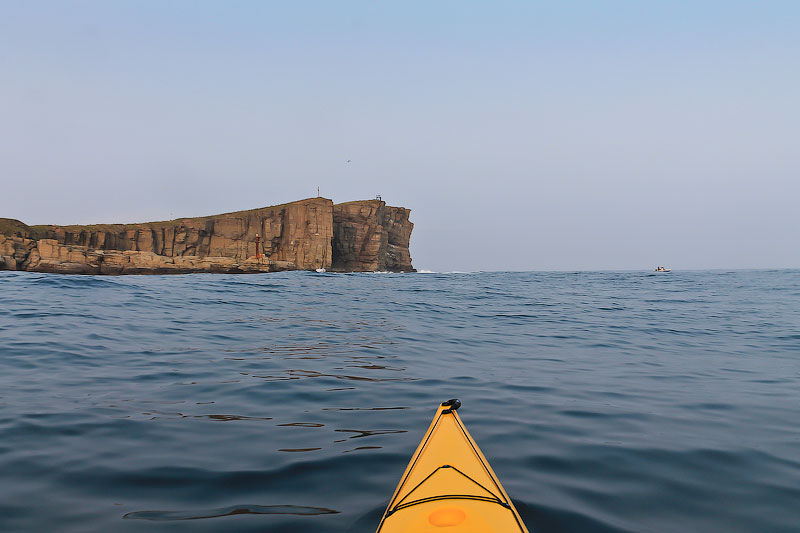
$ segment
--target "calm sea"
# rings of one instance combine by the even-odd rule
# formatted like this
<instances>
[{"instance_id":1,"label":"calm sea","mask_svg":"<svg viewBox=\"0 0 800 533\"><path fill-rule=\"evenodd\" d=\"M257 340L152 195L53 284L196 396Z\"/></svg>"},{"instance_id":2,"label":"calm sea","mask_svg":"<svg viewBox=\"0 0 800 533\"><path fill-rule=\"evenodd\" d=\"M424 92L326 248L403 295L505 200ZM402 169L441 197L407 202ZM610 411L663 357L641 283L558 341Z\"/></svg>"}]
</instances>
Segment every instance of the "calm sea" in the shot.
<instances>
[{"instance_id":1,"label":"calm sea","mask_svg":"<svg viewBox=\"0 0 800 533\"><path fill-rule=\"evenodd\" d=\"M440 401L453 397L462 399L461 415L532 531L765 532L800 531L800 270L757 271L391 274L322 274L301 272L242 276L214 275L99 277L0 272L0 531L178 531L371 532Z\"/></svg>"}]
</instances>

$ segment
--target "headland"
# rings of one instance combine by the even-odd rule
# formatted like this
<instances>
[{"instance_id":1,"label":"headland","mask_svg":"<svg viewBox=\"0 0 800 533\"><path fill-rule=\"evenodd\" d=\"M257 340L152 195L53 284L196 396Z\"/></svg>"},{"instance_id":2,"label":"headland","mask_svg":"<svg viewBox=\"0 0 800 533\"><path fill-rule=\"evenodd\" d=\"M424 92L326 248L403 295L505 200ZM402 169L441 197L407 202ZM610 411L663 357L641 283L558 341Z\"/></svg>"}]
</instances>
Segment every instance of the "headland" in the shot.
<instances>
[{"instance_id":1,"label":"headland","mask_svg":"<svg viewBox=\"0 0 800 533\"><path fill-rule=\"evenodd\" d=\"M73 274L157 274L202 272L225 273L249 273L297 270L322 270L340 272L388 271L399 272L414 271L408 247L413 226L409 219L410 209L389 206L380 199L335 204L328 198L316 197L279 205L216 215L135 224L57 225L27 225L19 220L0 218L0 269Z\"/></svg>"}]
</instances>

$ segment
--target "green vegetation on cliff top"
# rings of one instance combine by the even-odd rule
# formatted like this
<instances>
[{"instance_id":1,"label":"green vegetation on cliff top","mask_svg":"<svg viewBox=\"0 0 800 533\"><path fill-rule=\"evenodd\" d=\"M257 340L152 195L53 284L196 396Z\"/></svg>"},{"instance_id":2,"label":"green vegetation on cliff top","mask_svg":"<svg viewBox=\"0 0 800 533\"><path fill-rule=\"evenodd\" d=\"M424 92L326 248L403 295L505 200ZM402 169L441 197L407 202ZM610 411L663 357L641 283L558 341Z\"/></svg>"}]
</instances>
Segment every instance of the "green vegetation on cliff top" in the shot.
<instances>
[{"instance_id":1,"label":"green vegetation on cliff top","mask_svg":"<svg viewBox=\"0 0 800 533\"><path fill-rule=\"evenodd\" d=\"M29 238L37 238L38 231L35 230L19 220L6 218L0 218L0 234L8 236L19 236Z\"/></svg>"}]
</instances>

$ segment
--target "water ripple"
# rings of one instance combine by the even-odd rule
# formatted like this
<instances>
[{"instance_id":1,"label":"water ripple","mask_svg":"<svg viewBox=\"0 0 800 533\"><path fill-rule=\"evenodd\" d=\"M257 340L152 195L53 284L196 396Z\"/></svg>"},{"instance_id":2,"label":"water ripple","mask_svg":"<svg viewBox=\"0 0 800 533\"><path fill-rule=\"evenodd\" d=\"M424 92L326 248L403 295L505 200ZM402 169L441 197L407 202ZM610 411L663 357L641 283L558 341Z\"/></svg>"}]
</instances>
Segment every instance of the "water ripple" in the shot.
<instances>
[{"instance_id":1,"label":"water ripple","mask_svg":"<svg viewBox=\"0 0 800 533\"><path fill-rule=\"evenodd\" d=\"M243 514L269 514L307 516L312 516L328 514L336 514L340 512L332 509L305 506L285 505L235 505L226 507L196 511L139 511L127 513L121 518L129 519L159 521L192 520L222 517Z\"/></svg>"},{"instance_id":2,"label":"water ripple","mask_svg":"<svg viewBox=\"0 0 800 533\"><path fill-rule=\"evenodd\" d=\"M373 530L438 402L460 396L463 417L532 531L731 531L796 531L800 518L800 424L800 300L800 270L673 272L668 277L647 272L461 273L398 275L288 273L242 276L214 275L101 277L0 272L0 531L112 531L274 531L365 532Z\"/></svg>"}]
</instances>

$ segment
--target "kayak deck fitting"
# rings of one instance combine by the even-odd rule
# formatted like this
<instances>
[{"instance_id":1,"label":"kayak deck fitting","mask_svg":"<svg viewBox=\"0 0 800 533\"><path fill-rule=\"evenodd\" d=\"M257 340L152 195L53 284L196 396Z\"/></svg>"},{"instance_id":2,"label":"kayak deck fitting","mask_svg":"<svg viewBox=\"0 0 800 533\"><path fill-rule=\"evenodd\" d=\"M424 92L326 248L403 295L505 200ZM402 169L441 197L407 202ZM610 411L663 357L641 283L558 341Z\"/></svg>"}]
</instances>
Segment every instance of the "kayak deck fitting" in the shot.
<instances>
[{"instance_id":1,"label":"kayak deck fitting","mask_svg":"<svg viewBox=\"0 0 800 533\"><path fill-rule=\"evenodd\" d=\"M432 533L446 531L450 533L529 533L513 504L484 456L456 412L462 402L454 399L440 404L431 424L408 465L380 523L376 533Z\"/></svg>"}]
</instances>

